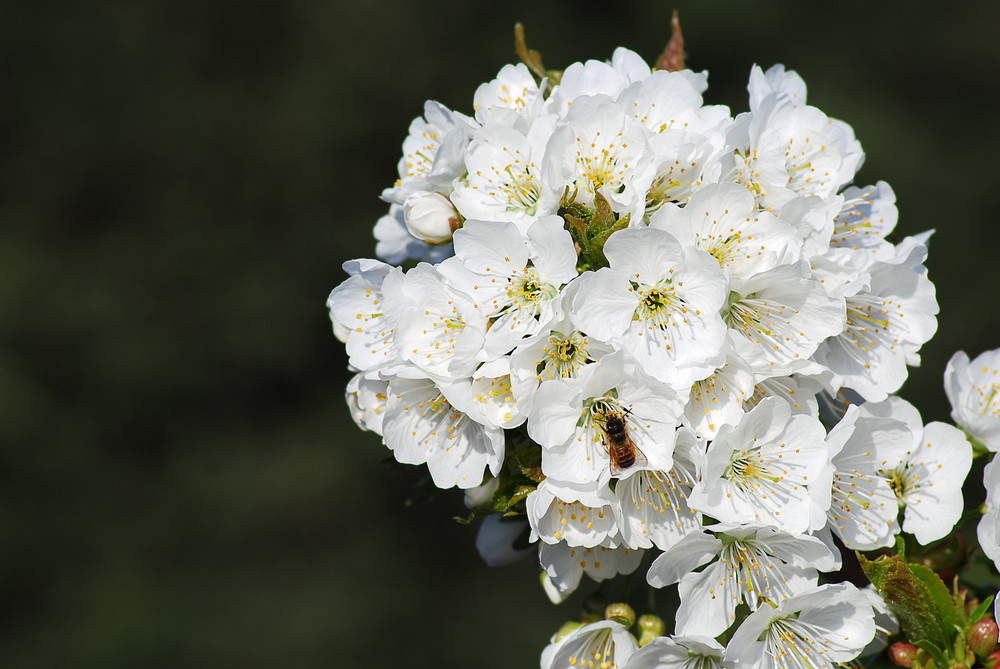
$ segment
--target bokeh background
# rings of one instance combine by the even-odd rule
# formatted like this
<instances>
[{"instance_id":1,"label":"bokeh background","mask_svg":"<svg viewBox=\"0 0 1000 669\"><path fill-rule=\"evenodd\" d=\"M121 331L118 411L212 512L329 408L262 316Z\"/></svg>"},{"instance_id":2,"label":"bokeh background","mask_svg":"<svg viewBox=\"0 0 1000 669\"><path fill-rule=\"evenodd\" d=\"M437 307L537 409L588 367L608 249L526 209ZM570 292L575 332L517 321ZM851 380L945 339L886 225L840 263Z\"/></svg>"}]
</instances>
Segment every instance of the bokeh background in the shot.
<instances>
[{"instance_id":1,"label":"bokeh background","mask_svg":"<svg viewBox=\"0 0 1000 669\"><path fill-rule=\"evenodd\" d=\"M413 505L412 472L387 466L379 439L356 430L345 409L346 356L332 335L323 304L346 259L373 255L372 225L387 207L377 196L392 181L408 124L429 97L469 114L474 90L514 58L512 28L519 19L550 68L609 54L625 44L652 61L666 43L671 8L680 9L691 67L711 71L707 101L745 110L749 66L782 62L806 78L810 103L852 124L868 155L858 185L886 179L897 192L901 236L936 227L928 263L940 304L939 331L902 392L932 420L948 417L941 374L952 352L1000 347L997 295L1000 51L995 36L1000 3L558 1L554 2L197 0L60 4L38 0L3 4L0 18L0 667L424 667L532 667L552 631L576 613L575 604L549 605L528 562L490 570L475 555L474 530L450 520L463 512L460 493L449 491Z\"/></svg>"}]
</instances>

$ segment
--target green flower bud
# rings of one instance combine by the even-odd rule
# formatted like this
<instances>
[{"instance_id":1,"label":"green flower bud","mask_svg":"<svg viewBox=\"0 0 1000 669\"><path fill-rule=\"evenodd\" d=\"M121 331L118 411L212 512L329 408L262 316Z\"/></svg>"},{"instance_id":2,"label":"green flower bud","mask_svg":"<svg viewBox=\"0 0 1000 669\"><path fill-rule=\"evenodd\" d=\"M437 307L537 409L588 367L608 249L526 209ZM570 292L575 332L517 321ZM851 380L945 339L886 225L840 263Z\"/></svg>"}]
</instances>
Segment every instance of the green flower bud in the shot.
<instances>
[{"instance_id":1,"label":"green flower bud","mask_svg":"<svg viewBox=\"0 0 1000 669\"><path fill-rule=\"evenodd\" d=\"M665 634L666 628L664 621L656 615L650 614L645 614L638 619L637 624L640 633L640 637L638 642L640 647L644 646L654 639Z\"/></svg>"},{"instance_id":2,"label":"green flower bud","mask_svg":"<svg viewBox=\"0 0 1000 669\"><path fill-rule=\"evenodd\" d=\"M560 641L577 629L583 626L583 623L576 621L568 621L563 624L557 632L554 639L556 642Z\"/></svg>"},{"instance_id":3,"label":"green flower bud","mask_svg":"<svg viewBox=\"0 0 1000 669\"><path fill-rule=\"evenodd\" d=\"M632 607L625 603L614 603L607 606L605 610L605 619L617 622L621 624L627 629L631 628L636 621L636 615Z\"/></svg>"},{"instance_id":4,"label":"green flower bud","mask_svg":"<svg viewBox=\"0 0 1000 669\"><path fill-rule=\"evenodd\" d=\"M970 648L978 657L983 658L992 654L997 648L1000 631L996 622L988 618L979 621L970 626L966 634L966 640Z\"/></svg>"}]
</instances>

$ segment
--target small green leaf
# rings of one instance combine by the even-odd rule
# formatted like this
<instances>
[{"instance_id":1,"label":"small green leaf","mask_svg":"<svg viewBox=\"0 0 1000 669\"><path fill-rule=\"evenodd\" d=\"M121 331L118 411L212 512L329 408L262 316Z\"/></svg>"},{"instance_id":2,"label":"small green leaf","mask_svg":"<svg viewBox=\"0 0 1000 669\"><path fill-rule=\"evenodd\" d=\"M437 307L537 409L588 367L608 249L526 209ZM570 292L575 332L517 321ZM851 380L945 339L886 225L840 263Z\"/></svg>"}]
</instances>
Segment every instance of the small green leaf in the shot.
<instances>
[{"instance_id":1,"label":"small green leaf","mask_svg":"<svg viewBox=\"0 0 1000 669\"><path fill-rule=\"evenodd\" d=\"M990 608L994 600L994 596L990 595L983 601L979 605L968 618L969 624L973 624L986 617L986 613Z\"/></svg>"},{"instance_id":2,"label":"small green leaf","mask_svg":"<svg viewBox=\"0 0 1000 669\"><path fill-rule=\"evenodd\" d=\"M629 218L630 218L628 214L617 221L610 227L601 231L592 238L590 243L593 248L602 250L602 256L603 254L603 247L608 238L615 232L628 226Z\"/></svg>"},{"instance_id":3,"label":"small green leaf","mask_svg":"<svg viewBox=\"0 0 1000 669\"><path fill-rule=\"evenodd\" d=\"M598 191L594 195L595 211L591 219L591 236L593 236L614 224L616 219L613 210L605 197Z\"/></svg>"}]
</instances>

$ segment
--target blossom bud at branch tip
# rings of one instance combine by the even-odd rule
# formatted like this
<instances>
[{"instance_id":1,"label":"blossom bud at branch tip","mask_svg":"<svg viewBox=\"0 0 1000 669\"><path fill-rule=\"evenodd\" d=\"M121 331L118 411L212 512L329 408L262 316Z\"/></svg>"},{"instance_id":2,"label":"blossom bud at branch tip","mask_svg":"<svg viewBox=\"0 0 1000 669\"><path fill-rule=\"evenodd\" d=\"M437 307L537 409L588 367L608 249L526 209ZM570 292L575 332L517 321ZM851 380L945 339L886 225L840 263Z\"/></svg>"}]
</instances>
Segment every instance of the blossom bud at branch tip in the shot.
<instances>
[{"instance_id":1,"label":"blossom bud at branch tip","mask_svg":"<svg viewBox=\"0 0 1000 669\"><path fill-rule=\"evenodd\" d=\"M615 603L608 605L605 611L605 619L620 623L628 630L636 621L636 616L632 607L625 603Z\"/></svg>"},{"instance_id":2,"label":"blossom bud at branch tip","mask_svg":"<svg viewBox=\"0 0 1000 669\"><path fill-rule=\"evenodd\" d=\"M404 220L409 233L419 239L433 245L445 244L451 241L454 231L461 227L463 219L447 197L438 193L427 193L409 198L404 205Z\"/></svg>"},{"instance_id":3,"label":"blossom bud at branch tip","mask_svg":"<svg viewBox=\"0 0 1000 669\"><path fill-rule=\"evenodd\" d=\"M666 628L664 621L658 616L651 614L645 614L636 621L640 632L639 645L641 647L646 645L654 639L665 634Z\"/></svg>"},{"instance_id":4,"label":"blossom bud at branch tip","mask_svg":"<svg viewBox=\"0 0 1000 669\"><path fill-rule=\"evenodd\" d=\"M997 649L999 628L996 622L988 618L979 621L970 626L966 635L966 639L971 650L980 658L984 658L990 655Z\"/></svg>"}]
</instances>

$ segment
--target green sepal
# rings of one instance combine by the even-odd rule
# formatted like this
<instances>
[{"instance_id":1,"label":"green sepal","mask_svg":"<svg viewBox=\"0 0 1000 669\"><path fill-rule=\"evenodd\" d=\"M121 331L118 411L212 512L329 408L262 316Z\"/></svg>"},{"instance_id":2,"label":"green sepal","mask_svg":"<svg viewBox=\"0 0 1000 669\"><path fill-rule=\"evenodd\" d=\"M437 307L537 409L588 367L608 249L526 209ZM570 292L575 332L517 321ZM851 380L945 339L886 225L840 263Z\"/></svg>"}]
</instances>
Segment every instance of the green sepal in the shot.
<instances>
[{"instance_id":1,"label":"green sepal","mask_svg":"<svg viewBox=\"0 0 1000 669\"><path fill-rule=\"evenodd\" d=\"M536 490L536 486L524 485L518 485L507 500L507 507L508 509L524 499L532 492ZM520 515L515 512L508 510L505 515Z\"/></svg>"},{"instance_id":2,"label":"green sepal","mask_svg":"<svg viewBox=\"0 0 1000 669\"><path fill-rule=\"evenodd\" d=\"M537 481L530 477L525 471L531 472L537 476L541 476L540 467L540 448L530 449L511 450L506 453L511 456L505 469L501 471L498 477L499 485L493 496L490 504L492 512L502 513L506 515L518 515L523 513L523 505L517 509L512 508L523 502L528 495L537 488ZM537 451L538 472L534 471L535 457L527 451Z\"/></svg>"}]
</instances>

